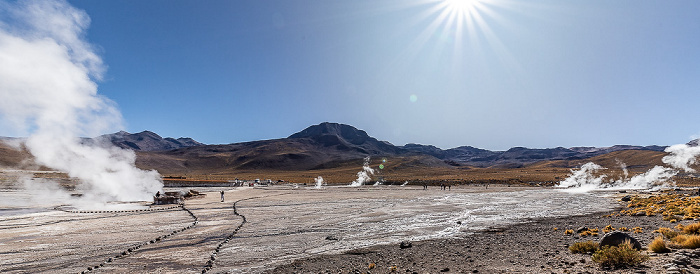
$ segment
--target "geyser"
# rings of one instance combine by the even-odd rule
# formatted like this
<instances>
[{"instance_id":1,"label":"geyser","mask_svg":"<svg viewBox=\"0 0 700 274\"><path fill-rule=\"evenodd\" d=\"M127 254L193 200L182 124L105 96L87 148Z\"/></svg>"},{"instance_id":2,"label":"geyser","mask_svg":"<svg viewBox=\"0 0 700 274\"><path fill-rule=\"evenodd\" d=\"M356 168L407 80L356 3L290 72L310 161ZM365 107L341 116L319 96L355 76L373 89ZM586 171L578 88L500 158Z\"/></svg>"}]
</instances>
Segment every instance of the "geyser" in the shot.
<instances>
[{"instance_id":1,"label":"geyser","mask_svg":"<svg viewBox=\"0 0 700 274\"><path fill-rule=\"evenodd\" d=\"M80 188L85 191L83 198L101 201L126 201L149 200L154 193L162 190L162 182L157 172L140 170L134 166L135 155L132 151L120 149L107 142L82 142L80 136L93 136L121 128L121 115L112 101L98 94L96 80L100 80L104 69L102 61L84 37L90 20L86 13L71 7L66 1L21 1L14 3L4 3L0 5L0 95L0 124L6 131L21 135L29 135L24 145L35 158L36 163L64 172L81 183Z\"/></svg>"},{"instance_id":2,"label":"geyser","mask_svg":"<svg viewBox=\"0 0 700 274\"><path fill-rule=\"evenodd\" d=\"M700 155L700 147L683 144L667 147L664 151L670 154L662 158L663 163L673 168L658 166L654 167L644 173L628 178L627 166L620 160L616 159L617 163L622 169L624 174L624 178L607 180L605 175L596 175L595 173L604 168L592 162L585 164L578 170L572 170L572 174L563 181L559 183L558 187L566 188L570 191L577 191L582 192L599 189L655 189L671 187L674 185L672 178L681 170L688 172L696 172L690 167L696 163L697 156Z\"/></svg>"},{"instance_id":3,"label":"geyser","mask_svg":"<svg viewBox=\"0 0 700 274\"><path fill-rule=\"evenodd\" d=\"M315 183L315 188L317 189L321 189L324 184L324 179L320 176L318 176L318 177L314 179Z\"/></svg>"},{"instance_id":4,"label":"geyser","mask_svg":"<svg viewBox=\"0 0 700 274\"><path fill-rule=\"evenodd\" d=\"M351 182L349 186L355 187L364 185L365 183L371 181L371 175L375 174L374 173L374 168L373 170L370 166L369 168L370 161L370 157L365 157L364 160L363 169L357 173L358 178L352 182Z\"/></svg>"}]
</instances>

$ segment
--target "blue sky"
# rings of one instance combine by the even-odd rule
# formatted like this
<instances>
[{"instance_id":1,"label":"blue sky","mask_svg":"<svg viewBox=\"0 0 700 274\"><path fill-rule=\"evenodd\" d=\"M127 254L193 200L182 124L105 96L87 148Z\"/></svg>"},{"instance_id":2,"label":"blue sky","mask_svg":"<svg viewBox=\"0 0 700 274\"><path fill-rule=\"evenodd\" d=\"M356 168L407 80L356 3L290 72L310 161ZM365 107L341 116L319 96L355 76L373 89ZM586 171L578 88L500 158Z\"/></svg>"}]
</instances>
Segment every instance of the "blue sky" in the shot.
<instances>
[{"instance_id":1,"label":"blue sky","mask_svg":"<svg viewBox=\"0 0 700 274\"><path fill-rule=\"evenodd\" d=\"M168 137L191 137L204 143L218 144L285 137L308 126L326 121L350 124L379 139L401 145L408 143L432 144L445 149L463 145L496 150L519 146L538 148L565 146L608 146L617 144L666 145L685 142L700 133L700 107L700 1L524 1L486 0L465 4L429 0L371 1L113 1L69 0L70 4L85 11L92 19L85 38L97 48L107 69L99 85L98 92L116 102L130 132L149 130ZM462 12L462 19L448 16Z\"/></svg>"}]
</instances>

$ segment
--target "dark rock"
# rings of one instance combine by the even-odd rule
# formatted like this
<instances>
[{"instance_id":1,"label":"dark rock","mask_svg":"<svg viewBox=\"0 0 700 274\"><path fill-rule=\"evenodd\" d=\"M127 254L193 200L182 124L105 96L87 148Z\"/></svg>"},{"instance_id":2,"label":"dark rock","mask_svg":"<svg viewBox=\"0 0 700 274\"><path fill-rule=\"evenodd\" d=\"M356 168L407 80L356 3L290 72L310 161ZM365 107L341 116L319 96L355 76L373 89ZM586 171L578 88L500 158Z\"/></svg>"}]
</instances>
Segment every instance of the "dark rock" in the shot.
<instances>
[{"instance_id":1,"label":"dark rock","mask_svg":"<svg viewBox=\"0 0 700 274\"><path fill-rule=\"evenodd\" d=\"M581 233L588 230L588 228L584 226L577 228L576 233Z\"/></svg>"},{"instance_id":2,"label":"dark rock","mask_svg":"<svg viewBox=\"0 0 700 274\"><path fill-rule=\"evenodd\" d=\"M441 270L439 271L442 272L448 272L451 270L447 267Z\"/></svg>"},{"instance_id":3,"label":"dark rock","mask_svg":"<svg viewBox=\"0 0 700 274\"><path fill-rule=\"evenodd\" d=\"M621 201L626 201L624 202L631 201L631 196L629 195L627 195L623 197L622 196Z\"/></svg>"},{"instance_id":4,"label":"dark rock","mask_svg":"<svg viewBox=\"0 0 700 274\"><path fill-rule=\"evenodd\" d=\"M409 241L403 241L400 243L400 247L401 249L410 248L412 247L412 243Z\"/></svg>"},{"instance_id":5,"label":"dark rock","mask_svg":"<svg viewBox=\"0 0 700 274\"><path fill-rule=\"evenodd\" d=\"M330 235L325 238L327 240L333 241L337 241L339 240L337 236L333 235Z\"/></svg>"},{"instance_id":6,"label":"dark rock","mask_svg":"<svg viewBox=\"0 0 700 274\"><path fill-rule=\"evenodd\" d=\"M606 234L602 237L599 243L600 246L617 246L621 244L625 243L625 241L629 240L633 247L638 250L642 250L642 246L638 240L631 236L623 232L618 231L614 231Z\"/></svg>"}]
</instances>

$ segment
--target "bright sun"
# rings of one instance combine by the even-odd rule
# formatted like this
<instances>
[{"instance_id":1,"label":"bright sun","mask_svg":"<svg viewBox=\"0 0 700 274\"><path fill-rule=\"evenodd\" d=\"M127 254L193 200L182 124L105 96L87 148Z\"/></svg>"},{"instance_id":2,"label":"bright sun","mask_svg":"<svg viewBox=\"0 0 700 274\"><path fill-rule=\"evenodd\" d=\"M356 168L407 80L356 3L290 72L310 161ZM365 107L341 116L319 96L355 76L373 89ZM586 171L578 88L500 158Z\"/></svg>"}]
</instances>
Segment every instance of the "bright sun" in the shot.
<instances>
[{"instance_id":1,"label":"bright sun","mask_svg":"<svg viewBox=\"0 0 700 274\"><path fill-rule=\"evenodd\" d=\"M480 1L478 0L444 0L444 1L446 5L446 9L448 9L452 12L454 12L462 14L468 14L472 12L473 12L474 8L478 5Z\"/></svg>"}]
</instances>

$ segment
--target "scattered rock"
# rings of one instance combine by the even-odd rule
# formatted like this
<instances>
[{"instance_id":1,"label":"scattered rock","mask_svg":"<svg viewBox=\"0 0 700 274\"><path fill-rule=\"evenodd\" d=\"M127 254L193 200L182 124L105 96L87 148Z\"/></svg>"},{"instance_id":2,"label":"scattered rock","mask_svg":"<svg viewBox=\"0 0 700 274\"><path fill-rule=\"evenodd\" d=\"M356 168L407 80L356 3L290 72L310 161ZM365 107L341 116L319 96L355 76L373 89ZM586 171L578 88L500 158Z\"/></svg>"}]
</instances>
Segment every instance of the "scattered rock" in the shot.
<instances>
[{"instance_id":1,"label":"scattered rock","mask_svg":"<svg viewBox=\"0 0 700 274\"><path fill-rule=\"evenodd\" d=\"M400 243L400 247L401 249L410 248L412 247L412 243L409 241L403 241Z\"/></svg>"},{"instance_id":2,"label":"scattered rock","mask_svg":"<svg viewBox=\"0 0 700 274\"><path fill-rule=\"evenodd\" d=\"M623 197L622 196L621 201L627 201L625 202L630 201L631 201L631 196L629 195L627 195Z\"/></svg>"},{"instance_id":3,"label":"scattered rock","mask_svg":"<svg viewBox=\"0 0 700 274\"><path fill-rule=\"evenodd\" d=\"M638 250L642 250L642 246L638 240L631 236L623 232L618 231L614 231L606 234L602 237L599 243L600 246L617 246L621 244L625 243L626 240L629 240L633 247Z\"/></svg>"},{"instance_id":4,"label":"scattered rock","mask_svg":"<svg viewBox=\"0 0 700 274\"><path fill-rule=\"evenodd\" d=\"M679 255L674 256L674 258L671 262L677 265L686 265L691 264L691 262L690 258L687 257L679 254Z\"/></svg>"},{"instance_id":5,"label":"scattered rock","mask_svg":"<svg viewBox=\"0 0 700 274\"><path fill-rule=\"evenodd\" d=\"M588 227L583 226L581 227L580 227L576 229L576 233L581 233L590 229L586 228Z\"/></svg>"},{"instance_id":6,"label":"scattered rock","mask_svg":"<svg viewBox=\"0 0 700 274\"><path fill-rule=\"evenodd\" d=\"M337 241L339 240L337 236L333 235L330 235L325 238L327 240L333 241Z\"/></svg>"}]
</instances>

